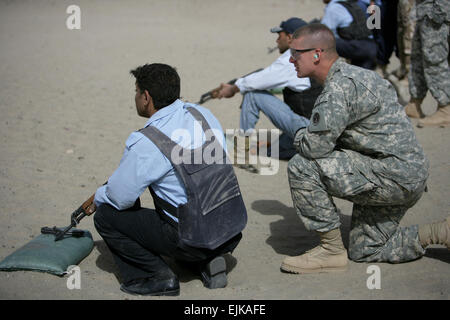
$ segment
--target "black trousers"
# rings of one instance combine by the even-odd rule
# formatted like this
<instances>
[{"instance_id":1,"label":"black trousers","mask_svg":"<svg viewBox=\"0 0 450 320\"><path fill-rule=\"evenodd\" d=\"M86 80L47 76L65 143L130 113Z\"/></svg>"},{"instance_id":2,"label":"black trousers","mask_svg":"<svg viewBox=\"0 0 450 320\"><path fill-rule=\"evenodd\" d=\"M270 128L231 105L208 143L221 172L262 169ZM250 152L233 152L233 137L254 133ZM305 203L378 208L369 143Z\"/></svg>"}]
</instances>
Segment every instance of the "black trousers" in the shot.
<instances>
[{"instance_id":1,"label":"black trousers","mask_svg":"<svg viewBox=\"0 0 450 320\"><path fill-rule=\"evenodd\" d=\"M367 69L372 70L376 67L377 46L374 40L366 39L368 40L349 40L338 38L336 38L336 48L338 55L347 59L351 59L351 64Z\"/></svg>"},{"instance_id":2,"label":"black trousers","mask_svg":"<svg viewBox=\"0 0 450 320\"><path fill-rule=\"evenodd\" d=\"M231 252L235 249L242 237L241 233L236 236L216 249L212 250L201 248L194 248L186 246L180 243L177 227L171 224L153 209L143 208L135 208L119 211L109 205L104 204L97 208L94 218L95 227L104 240L111 252L118 267L122 282L126 282L141 278L154 277L160 279L166 279L176 276L161 256L171 257L177 260L202 263L219 255Z\"/></svg>"},{"instance_id":3,"label":"black trousers","mask_svg":"<svg viewBox=\"0 0 450 320\"><path fill-rule=\"evenodd\" d=\"M397 38L397 12L398 0L382 0L381 9L381 29L373 29L374 36L377 46L377 63L381 65L386 65L389 63L392 53L396 50L398 57Z\"/></svg>"}]
</instances>

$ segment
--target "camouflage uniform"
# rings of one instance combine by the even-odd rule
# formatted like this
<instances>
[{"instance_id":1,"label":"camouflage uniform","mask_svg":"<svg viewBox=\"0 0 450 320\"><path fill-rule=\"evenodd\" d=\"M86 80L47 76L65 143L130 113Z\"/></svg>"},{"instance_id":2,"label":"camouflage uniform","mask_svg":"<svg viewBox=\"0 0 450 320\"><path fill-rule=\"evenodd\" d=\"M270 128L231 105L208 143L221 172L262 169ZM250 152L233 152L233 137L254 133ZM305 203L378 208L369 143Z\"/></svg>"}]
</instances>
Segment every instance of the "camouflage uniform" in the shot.
<instances>
[{"instance_id":1,"label":"camouflage uniform","mask_svg":"<svg viewBox=\"0 0 450 320\"><path fill-rule=\"evenodd\" d=\"M399 79L403 79L408 75L410 67L410 61L412 40L415 26L415 0L399 0L397 10L397 42L398 54L400 62L400 68L394 71L394 75Z\"/></svg>"},{"instance_id":2,"label":"camouflage uniform","mask_svg":"<svg viewBox=\"0 0 450 320\"><path fill-rule=\"evenodd\" d=\"M373 72L347 64L339 58L330 69L322 93L316 101L309 127L299 130L295 137L294 144L299 153L290 160L288 167L289 182L294 205L306 228L320 232L327 232L340 226L339 216L332 196L345 199L354 202L348 251L350 259L357 261L378 261L401 262L415 259L423 255L424 251L418 239L418 225L405 228L399 226L399 222L408 209L413 206L422 195L428 175L428 162L417 140L411 124L397 98L395 91L391 84Z\"/></svg>"},{"instance_id":3,"label":"camouflage uniform","mask_svg":"<svg viewBox=\"0 0 450 320\"><path fill-rule=\"evenodd\" d=\"M399 52L400 57L407 56L411 55L411 47L415 24L415 18L413 13L415 13L414 0L399 0L398 6L397 15L398 36L397 41Z\"/></svg>"},{"instance_id":4,"label":"camouflage uniform","mask_svg":"<svg viewBox=\"0 0 450 320\"><path fill-rule=\"evenodd\" d=\"M438 102L441 107L450 103L450 75L448 59L449 57L449 42L450 4L448 0L416 0L416 12L417 20L412 43L411 66L411 71L409 75L409 89L412 98L419 99L424 99L429 88L432 95Z\"/></svg>"}]
</instances>

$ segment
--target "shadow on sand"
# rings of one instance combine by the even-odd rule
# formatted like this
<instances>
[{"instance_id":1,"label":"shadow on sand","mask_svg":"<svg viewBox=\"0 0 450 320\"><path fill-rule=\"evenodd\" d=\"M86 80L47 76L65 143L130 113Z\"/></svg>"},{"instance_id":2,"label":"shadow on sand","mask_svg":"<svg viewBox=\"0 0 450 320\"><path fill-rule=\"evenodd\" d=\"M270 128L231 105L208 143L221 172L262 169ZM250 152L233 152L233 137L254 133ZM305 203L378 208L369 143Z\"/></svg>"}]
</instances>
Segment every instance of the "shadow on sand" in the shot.
<instances>
[{"instance_id":1,"label":"shadow on sand","mask_svg":"<svg viewBox=\"0 0 450 320\"><path fill-rule=\"evenodd\" d=\"M293 207L289 207L277 200L257 200L252 203L252 209L264 215L276 215L281 216L280 220L270 223L270 235L266 241L278 254L293 256L299 255L319 244L319 238L314 233L307 230ZM443 248L428 248L425 253L425 257L439 260L450 264L450 250ZM349 235L351 220L351 216L346 215L339 213L341 223L340 227L344 245L348 250Z\"/></svg>"},{"instance_id":2,"label":"shadow on sand","mask_svg":"<svg viewBox=\"0 0 450 320\"><path fill-rule=\"evenodd\" d=\"M270 223L270 235L266 242L279 254L292 256L300 254L314 247L319 244L319 238L315 233L307 230L293 207L289 207L277 200L257 200L251 204L252 209L264 215L276 215L281 216L281 219ZM348 235L350 228L350 223L351 217L346 215L340 214L341 228L340 226L344 244L348 248Z\"/></svg>"}]
</instances>

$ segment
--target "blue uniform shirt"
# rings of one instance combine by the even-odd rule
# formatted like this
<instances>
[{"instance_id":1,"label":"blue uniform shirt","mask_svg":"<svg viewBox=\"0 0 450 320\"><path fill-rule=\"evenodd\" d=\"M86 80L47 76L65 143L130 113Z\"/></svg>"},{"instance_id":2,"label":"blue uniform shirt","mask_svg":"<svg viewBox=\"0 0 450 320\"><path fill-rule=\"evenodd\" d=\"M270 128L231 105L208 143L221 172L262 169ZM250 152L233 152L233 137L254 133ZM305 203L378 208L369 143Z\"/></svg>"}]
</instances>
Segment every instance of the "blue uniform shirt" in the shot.
<instances>
[{"instance_id":1,"label":"blue uniform shirt","mask_svg":"<svg viewBox=\"0 0 450 320\"><path fill-rule=\"evenodd\" d=\"M337 2L342 1L346 1L344 0L331 0L327 5L325 9L323 19L322 17L321 23L325 25L332 30L336 38L340 38L337 32L337 29L347 27L353 22L353 18L349 11L342 5ZM368 18L368 14L366 13L368 5L364 10L363 8L366 1L370 4L369 0L365 1L359 0L358 4L366 15ZM377 0L375 4L381 4L381 2ZM372 34L368 38L373 39Z\"/></svg>"},{"instance_id":2,"label":"blue uniform shirt","mask_svg":"<svg viewBox=\"0 0 450 320\"><path fill-rule=\"evenodd\" d=\"M184 186L181 179L170 162L161 152L154 143L141 133L137 131L130 134L127 140L123 156L118 167L111 176L106 184L96 191L94 202L98 206L105 203L110 205L119 210L123 210L132 207L139 196L151 185L157 195L176 207L187 202L187 198ZM174 103L157 111L147 122L145 126L153 125L182 147L190 149L199 147L204 143L205 139L201 126L186 109L189 105L202 113L218 140L226 150L225 138L220 124L209 110L200 106L186 103L176 99ZM178 220L171 216L176 221Z\"/></svg>"},{"instance_id":3,"label":"blue uniform shirt","mask_svg":"<svg viewBox=\"0 0 450 320\"><path fill-rule=\"evenodd\" d=\"M335 37L339 38L339 35L337 33L337 28L348 27L353 21L353 17L346 8L342 5L337 2L343 0L331 0L325 8L324 15L321 21L321 23L325 25L333 31Z\"/></svg>"},{"instance_id":4,"label":"blue uniform shirt","mask_svg":"<svg viewBox=\"0 0 450 320\"><path fill-rule=\"evenodd\" d=\"M367 18L371 15L368 13L367 14L367 10L370 5L371 0L358 0L357 4L359 5L359 6L363 11L365 13ZM381 0L375 0L374 4L380 8L380 10L382 5Z\"/></svg>"}]
</instances>

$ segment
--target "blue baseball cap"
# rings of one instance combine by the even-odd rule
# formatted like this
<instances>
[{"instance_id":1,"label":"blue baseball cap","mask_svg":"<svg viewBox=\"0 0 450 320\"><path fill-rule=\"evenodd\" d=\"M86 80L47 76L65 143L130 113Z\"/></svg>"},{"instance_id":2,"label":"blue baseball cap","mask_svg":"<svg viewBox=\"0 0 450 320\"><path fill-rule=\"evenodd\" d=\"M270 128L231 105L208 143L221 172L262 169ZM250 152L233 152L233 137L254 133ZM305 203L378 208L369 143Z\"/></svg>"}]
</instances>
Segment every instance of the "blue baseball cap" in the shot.
<instances>
[{"instance_id":1,"label":"blue baseball cap","mask_svg":"<svg viewBox=\"0 0 450 320\"><path fill-rule=\"evenodd\" d=\"M277 33L283 31L289 34L293 34L297 29L303 26L307 25L307 23L303 20L299 18L293 17L285 21L282 21L279 27L274 27L269 30L273 33Z\"/></svg>"}]
</instances>

